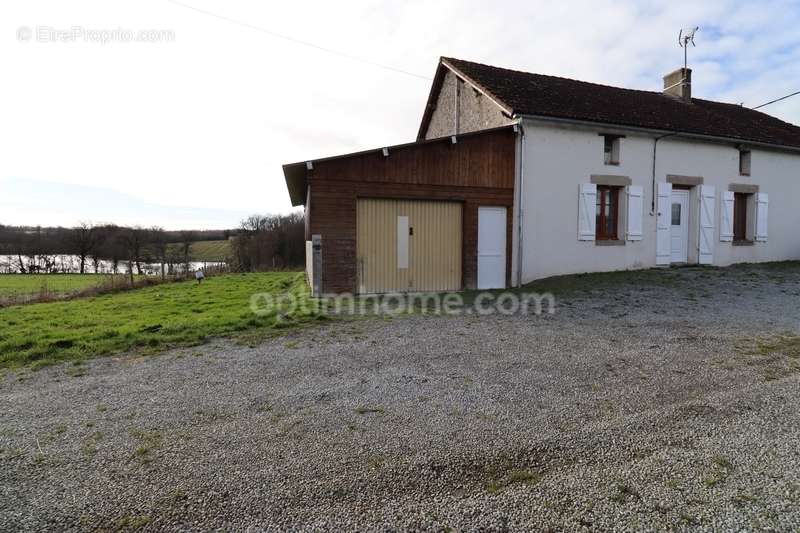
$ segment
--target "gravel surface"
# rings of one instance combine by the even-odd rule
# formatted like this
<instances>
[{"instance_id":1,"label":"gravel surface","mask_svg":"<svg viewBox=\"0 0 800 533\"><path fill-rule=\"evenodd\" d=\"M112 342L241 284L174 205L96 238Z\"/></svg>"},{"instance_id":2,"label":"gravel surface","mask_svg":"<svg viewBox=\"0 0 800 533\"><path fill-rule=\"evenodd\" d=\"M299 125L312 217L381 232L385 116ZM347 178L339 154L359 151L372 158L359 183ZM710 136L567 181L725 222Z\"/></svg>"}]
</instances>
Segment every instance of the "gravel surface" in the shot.
<instances>
[{"instance_id":1,"label":"gravel surface","mask_svg":"<svg viewBox=\"0 0 800 533\"><path fill-rule=\"evenodd\" d=\"M5 530L438 530L551 530L555 531L756 530L800 530L800 342L789 334L800 333L800 266L772 270L753 267L721 271L689 269L664 272L664 283L627 283L561 298L554 316L411 317L334 322L249 348L226 340L149 357L122 356L31 371L7 372L0 383L0 529Z\"/></svg>"}]
</instances>

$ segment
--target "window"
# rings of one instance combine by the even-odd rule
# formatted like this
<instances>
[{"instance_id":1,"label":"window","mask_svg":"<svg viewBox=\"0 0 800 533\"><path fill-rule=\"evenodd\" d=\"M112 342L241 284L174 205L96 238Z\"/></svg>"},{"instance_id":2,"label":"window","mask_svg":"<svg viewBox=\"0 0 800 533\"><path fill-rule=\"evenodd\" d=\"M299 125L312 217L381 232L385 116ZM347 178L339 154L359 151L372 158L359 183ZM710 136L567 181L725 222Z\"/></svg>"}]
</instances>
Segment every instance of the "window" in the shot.
<instances>
[{"instance_id":1,"label":"window","mask_svg":"<svg viewBox=\"0 0 800 533\"><path fill-rule=\"evenodd\" d=\"M741 193L734 193L734 200L733 227L733 238L734 242L747 242L747 226L748 198L751 194Z\"/></svg>"},{"instance_id":2,"label":"window","mask_svg":"<svg viewBox=\"0 0 800 533\"><path fill-rule=\"evenodd\" d=\"M751 172L751 152L748 150L739 150L739 171L740 175L750 176Z\"/></svg>"},{"instance_id":3,"label":"window","mask_svg":"<svg viewBox=\"0 0 800 533\"><path fill-rule=\"evenodd\" d=\"M681 214L682 204L678 203L673 203L671 207L671 226L681 226Z\"/></svg>"},{"instance_id":4,"label":"window","mask_svg":"<svg viewBox=\"0 0 800 533\"><path fill-rule=\"evenodd\" d=\"M596 199L596 240L618 240L618 235L619 192L621 187L598 185Z\"/></svg>"},{"instance_id":5,"label":"window","mask_svg":"<svg viewBox=\"0 0 800 533\"><path fill-rule=\"evenodd\" d=\"M612 135L603 135L604 141L604 163L608 165L619 165L620 156L620 136Z\"/></svg>"}]
</instances>

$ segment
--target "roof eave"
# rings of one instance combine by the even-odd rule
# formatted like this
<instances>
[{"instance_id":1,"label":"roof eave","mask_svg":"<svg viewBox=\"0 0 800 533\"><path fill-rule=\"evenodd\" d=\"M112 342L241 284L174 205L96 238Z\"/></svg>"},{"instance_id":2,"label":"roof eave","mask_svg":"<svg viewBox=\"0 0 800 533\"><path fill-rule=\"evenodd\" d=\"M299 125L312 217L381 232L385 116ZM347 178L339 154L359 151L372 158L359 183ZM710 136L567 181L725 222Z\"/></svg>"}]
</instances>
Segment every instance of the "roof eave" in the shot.
<instances>
[{"instance_id":1,"label":"roof eave","mask_svg":"<svg viewBox=\"0 0 800 533\"><path fill-rule=\"evenodd\" d=\"M445 72L442 63L442 59L441 57L429 92L416 140L419 141L424 140L432 115L436 108L436 100L441 88Z\"/></svg>"},{"instance_id":2,"label":"roof eave","mask_svg":"<svg viewBox=\"0 0 800 533\"><path fill-rule=\"evenodd\" d=\"M494 104L501 108L501 110L510 116L514 116L514 111L512 107L503 101L484 86L466 74L451 63L449 62L447 58L442 58L441 63L460 77L471 84L477 90L485 96L492 100Z\"/></svg>"},{"instance_id":3,"label":"roof eave","mask_svg":"<svg viewBox=\"0 0 800 533\"><path fill-rule=\"evenodd\" d=\"M784 145L734 137L715 136L711 135L694 133L677 130L650 128L615 123L586 120L530 114L519 114L518 117L529 120L537 120L551 122L617 129L627 131L644 133L654 135L659 135L670 134L678 137L698 139L727 144L743 144L749 146L756 146L784 151L795 152L800 152L800 146Z\"/></svg>"},{"instance_id":4,"label":"roof eave","mask_svg":"<svg viewBox=\"0 0 800 533\"><path fill-rule=\"evenodd\" d=\"M304 205L306 201L307 179L307 168L305 163L283 164L283 170L286 184L290 199L293 207Z\"/></svg>"}]
</instances>

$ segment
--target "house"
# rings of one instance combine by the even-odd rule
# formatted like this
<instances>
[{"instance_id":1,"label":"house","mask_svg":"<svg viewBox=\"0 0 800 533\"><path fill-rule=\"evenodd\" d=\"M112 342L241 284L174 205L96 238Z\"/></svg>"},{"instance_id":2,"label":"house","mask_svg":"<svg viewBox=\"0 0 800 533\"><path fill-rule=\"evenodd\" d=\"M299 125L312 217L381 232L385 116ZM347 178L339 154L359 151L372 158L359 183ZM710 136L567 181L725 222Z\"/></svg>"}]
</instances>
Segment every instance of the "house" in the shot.
<instances>
[{"instance_id":1,"label":"house","mask_svg":"<svg viewBox=\"0 0 800 533\"><path fill-rule=\"evenodd\" d=\"M800 258L800 213L791 199L800 197L800 128L758 111L736 105L691 98L691 69L679 69L664 77L664 92L633 90L505 69L451 58L440 59L415 143L285 165L284 172L292 203L305 206L309 279L316 294L343 292L366 293L501 288L555 275L688 264L724 265Z\"/></svg>"}]
</instances>

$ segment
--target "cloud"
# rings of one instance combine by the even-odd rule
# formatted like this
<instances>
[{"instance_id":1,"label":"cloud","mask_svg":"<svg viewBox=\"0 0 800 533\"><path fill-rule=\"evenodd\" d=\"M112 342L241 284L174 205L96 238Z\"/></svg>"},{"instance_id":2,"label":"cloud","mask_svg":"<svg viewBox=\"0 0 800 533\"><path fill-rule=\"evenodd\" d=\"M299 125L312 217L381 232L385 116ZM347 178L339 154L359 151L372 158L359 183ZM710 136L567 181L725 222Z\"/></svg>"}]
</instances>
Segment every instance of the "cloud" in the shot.
<instances>
[{"instance_id":1,"label":"cloud","mask_svg":"<svg viewBox=\"0 0 800 533\"><path fill-rule=\"evenodd\" d=\"M3 3L0 11L0 66L5 74L0 103L1 179L19 178L114 190L151 205L188 205L215 212L289 212L291 208L280 166L285 163L414 140L429 89L429 82L333 55L166 2L129 6L93 0L68 5L54 0L40 3ZM682 64L684 52L676 45L679 28L697 25L702 27L688 56L694 71L694 95L753 106L800 89L800 9L794 0L691 2L687 0L582 0L555 2L454 0L393 2L372 0L345 2L304 1L284 2L185 0L193 6L372 61L432 77L440 54L519 69L641 89L661 90L661 76ZM39 24L61 27L81 25L92 28L165 28L175 31L174 43L20 43L13 37L18 27ZM60 223L70 224L101 209L100 205L75 205L67 199L58 210ZM800 124L800 98L764 108L782 119ZM161 225L172 224L174 211L158 211ZM9 220L10 207L6 199L2 218Z\"/></svg>"}]
</instances>

